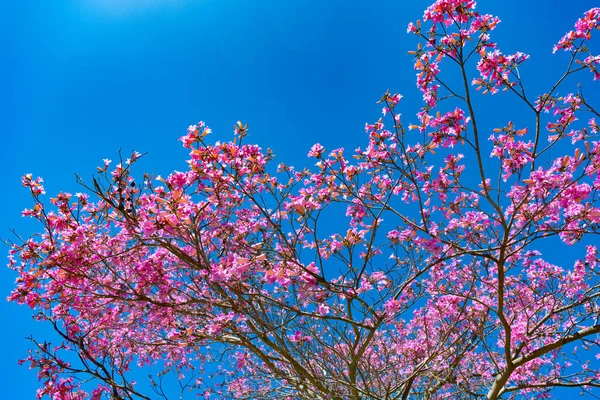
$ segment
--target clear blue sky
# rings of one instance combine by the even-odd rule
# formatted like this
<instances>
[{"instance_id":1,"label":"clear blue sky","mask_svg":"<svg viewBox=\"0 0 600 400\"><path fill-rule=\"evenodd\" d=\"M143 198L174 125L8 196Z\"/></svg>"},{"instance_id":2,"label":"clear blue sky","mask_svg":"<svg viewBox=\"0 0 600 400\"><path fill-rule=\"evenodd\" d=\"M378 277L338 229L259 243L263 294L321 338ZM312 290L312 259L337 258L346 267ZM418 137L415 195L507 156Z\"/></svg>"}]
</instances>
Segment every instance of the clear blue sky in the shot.
<instances>
[{"instance_id":1,"label":"clear blue sky","mask_svg":"<svg viewBox=\"0 0 600 400\"><path fill-rule=\"evenodd\" d=\"M429 1L335 0L83 0L75 1L5 0L0 3L0 115L2 182L0 201L0 238L11 238L10 227L26 236L37 227L19 217L22 209L31 205L26 191L20 187L20 176L29 172L44 177L48 194L79 190L74 180L74 173L90 178L103 158L115 158L118 148L150 153L138 166L149 172L166 175L170 170L186 168L186 153L177 141L189 125L203 119L214 129L214 139L229 140L234 122L241 120L250 126L249 140L273 149L280 161L305 166L307 149L317 140L326 146L353 149L365 143L364 123L378 120L381 108L374 104L388 88L405 95L401 112L411 122L420 104L410 57L405 53L415 46L415 39L406 34L407 23L421 17ZM564 66L565 56L551 57L552 46L586 9L598 4L594 1L522 0L480 1L480 12L497 14L502 21L494 36L506 54L520 50L533 55L521 70L531 93L539 93L558 78ZM29 309L0 301L2 351L0 355L2 399L33 399L37 384L34 372L16 365L17 359L25 356L28 343L23 337L33 334L43 337L45 328L31 322ZM518 112L505 107L499 117L498 105L510 106L512 97L503 96L506 100L489 100L480 107L483 118L503 122L519 119ZM0 292L4 298L12 288L15 274L7 269L1 269ZM579 78L592 89L588 75Z\"/></svg>"}]
</instances>

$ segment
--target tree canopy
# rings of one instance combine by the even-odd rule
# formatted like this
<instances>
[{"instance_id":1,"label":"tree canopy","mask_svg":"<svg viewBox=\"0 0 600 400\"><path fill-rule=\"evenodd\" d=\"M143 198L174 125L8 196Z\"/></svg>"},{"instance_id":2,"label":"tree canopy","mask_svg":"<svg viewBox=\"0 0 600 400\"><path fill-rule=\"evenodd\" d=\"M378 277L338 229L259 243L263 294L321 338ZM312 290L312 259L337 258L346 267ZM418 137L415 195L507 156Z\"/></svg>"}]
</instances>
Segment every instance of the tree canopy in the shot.
<instances>
[{"instance_id":1,"label":"tree canopy","mask_svg":"<svg viewBox=\"0 0 600 400\"><path fill-rule=\"evenodd\" d=\"M41 387L37 395L54 399L169 399L162 377L174 372L183 396L246 399L460 399L547 398L557 386L589 392L600 386L600 336L600 267L596 242L600 219L600 146L596 111L581 88L559 95L568 77L579 72L599 78L599 56L592 53L589 42L594 31L600 28L600 7L587 11L553 49L570 55L564 74L546 93L529 97L518 69L530 57L524 53L503 54L490 36L500 19L477 11L473 0L438 0L426 10L422 21L409 24L407 31L421 40L413 55L423 105L412 124L399 114L403 96L387 91L380 100L384 116L366 126L366 145L352 152L315 145L308 151L312 166L300 168L279 162L271 151L248 143L248 126L238 121L232 141L212 142L211 130L203 122L190 126L181 141L189 153L188 169L167 176L136 175L137 151L113 163L106 159L90 182L81 179L82 193L60 193L45 203L43 180L28 174L22 178L35 203L22 214L40 221L40 233L12 245L9 265L20 274L10 300L31 306L39 320L51 325L62 340L55 344L32 338L32 351L23 362L38 369ZM528 110L531 126L517 126L506 109L497 114L501 125L489 132L478 127L477 98L483 95L508 95ZM135 365L159 371L148 380L153 392L145 393L129 376ZM559 266L543 254L551 247L570 253L571 264Z\"/></svg>"}]
</instances>

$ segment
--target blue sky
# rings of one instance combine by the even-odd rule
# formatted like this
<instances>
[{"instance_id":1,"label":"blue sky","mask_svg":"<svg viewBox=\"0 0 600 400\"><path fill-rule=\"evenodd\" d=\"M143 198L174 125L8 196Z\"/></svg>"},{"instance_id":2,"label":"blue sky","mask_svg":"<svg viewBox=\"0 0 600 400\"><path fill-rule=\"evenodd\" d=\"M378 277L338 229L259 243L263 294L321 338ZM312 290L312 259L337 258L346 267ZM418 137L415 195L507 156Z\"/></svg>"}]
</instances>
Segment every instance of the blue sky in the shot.
<instances>
[{"instance_id":1,"label":"blue sky","mask_svg":"<svg viewBox=\"0 0 600 400\"><path fill-rule=\"evenodd\" d=\"M3 49L0 62L0 156L3 190L0 199L0 238L11 238L10 227L27 237L37 227L19 216L22 209L30 205L28 194L20 186L20 176L29 172L44 177L48 194L79 191L73 173L89 179L103 158L115 158L118 148L149 153L138 168L161 175L186 166L186 153L177 141L189 125L203 119L215 131L214 140L228 140L237 119L249 124L251 141L273 149L281 162L306 166L306 153L314 142L350 150L365 144L364 123L378 120L381 108L374 104L388 88L405 95L401 111L411 122L420 105L411 58L406 53L415 46L415 39L406 34L407 23L421 17L429 1L292 0L130 0L30 1L6 0L0 4L0 38ZM540 93L560 76L566 57L551 55L552 46L585 10L597 4L592 1L565 2L554 0L506 0L495 2L480 1L480 12L497 14L502 21L494 36L505 53L524 51L532 56L521 70L531 93ZM27 308L0 301L0 314L4 328L0 333L5 349L0 353L4 398L33 399L37 383L33 372L16 364L17 359L25 356L28 343L23 337L33 334L43 338L45 328L32 323ZM506 117L510 96L481 102L481 119L501 121L520 119L518 108L514 116ZM8 295L13 285L15 273L1 268L0 293ZM590 86L589 76L580 75L580 80Z\"/></svg>"}]
</instances>

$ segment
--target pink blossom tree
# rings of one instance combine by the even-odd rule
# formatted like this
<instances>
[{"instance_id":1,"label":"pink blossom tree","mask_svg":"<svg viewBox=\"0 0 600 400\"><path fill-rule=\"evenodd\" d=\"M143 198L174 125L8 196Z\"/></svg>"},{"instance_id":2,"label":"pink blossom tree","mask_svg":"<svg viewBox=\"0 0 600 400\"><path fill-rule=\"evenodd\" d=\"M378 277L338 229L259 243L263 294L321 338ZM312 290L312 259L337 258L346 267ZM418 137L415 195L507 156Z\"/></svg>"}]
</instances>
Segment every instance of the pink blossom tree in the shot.
<instances>
[{"instance_id":1,"label":"pink blossom tree","mask_svg":"<svg viewBox=\"0 0 600 400\"><path fill-rule=\"evenodd\" d=\"M567 76L590 70L597 80L599 57L588 48L593 30L600 28L600 7L589 10L553 48L570 56L563 76L548 91L532 99L526 93L518 68L528 60L526 53L502 54L490 37L500 19L476 12L473 0L438 0L426 10L423 19L407 27L422 42L413 53L418 85L424 101L415 123L406 125L398 110L402 95L387 93L381 99L384 117L366 127L368 143L348 157L342 148L327 150L317 143L309 150L315 166L303 169L275 163L273 154L247 142L247 126L237 122L233 141L209 143L210 130L203 122L189 127L181 141L190 154L189 169L164 178L147 175L137 180L132 171L139 152L114 165L107 159L92 182L82 182L84 193L61 193L44 203L42 179L26 175L22 184L30 190L34 206L22 213L41 222L41 232L12 246L9 266L20 274L10 299L35 309L37 319L53 326L61 341L49 344L32 338L33 349L23 362L39 370L39 399L135 399L168 398L162 379L172 371L183 393L209 398L264 399L449 399L547 398L556 387L572 387L584 392L600 387L600 343L600 263L595 242L600 224L600 145L596 111L580 89L558 96ZM505 115L496 130L483 131L474 98L503 92L528 108L531 127L518 126ZM139 366L159 371L150 377L150 394L132 380L131 371ZM558 265L544 252L563 247L572 262ZM450 82L441 78L441 69L457 75Z\"/></svg>"}]
</instances>

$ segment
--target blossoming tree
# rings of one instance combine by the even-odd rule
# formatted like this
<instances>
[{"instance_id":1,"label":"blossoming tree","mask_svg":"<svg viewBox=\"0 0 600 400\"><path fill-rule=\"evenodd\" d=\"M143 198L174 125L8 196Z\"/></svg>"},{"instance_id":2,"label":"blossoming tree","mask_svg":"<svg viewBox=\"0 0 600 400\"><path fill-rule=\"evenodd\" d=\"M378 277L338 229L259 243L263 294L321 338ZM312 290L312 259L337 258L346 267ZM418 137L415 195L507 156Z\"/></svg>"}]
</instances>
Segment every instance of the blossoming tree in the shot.
<instances>
[{"instance_id":1,"label":"blossoming tree","mask_svg":"<svg viewBox=\"0 0 600 400\"><path fill-rule=\"evenodd\" d=\"M20 274L10 300L28 305L59 334L60 342L48 343L32 338L33 348L25 363L39 370L41 385L37 396L58 399L134 399L169 398L162 378L173 371L182 395L245 399L407 399L547 397L557 386L587 391L600 387L600 371L593 359L600 356L600 267L595 239L600 227L600 146L596 111L581 90L558 96L567 76L589 70L597 80L600 56L592 54L588 43L594 30L600 28L600 7L588 11L553 49L571 55L564 74L549 90L533 99L527 96L518 70L528 55L500 53L490 36L500 19L476 12L473 0L438 0L408 30L423 43L413 52L418 86L425 100L414 124L406 125L397 110L402 96L387 92L381 100L384 118L366 126L368 143L348 158L342 148L328 151L316 143L309 152L316 165L305 170L274 162L271 152L246 143L247 126L238 122L232 142L210 144L204 122L191 126L181 140L190 153L189 169L163 178L146 175L141 179L132 172L138 153L112 167L107 159L84 193L61 193L44 203L42 180L26 174L22 184L30 190L35 205L23 213L41 222L42 232L12 246L10 266ZM474 103L478 91L512 97L527 107L532 127L517 126L506 111L498 128L483 132ZM146 385L155 391L145 394L129 373L136 365L158 371ZM542 252L568 245L571 263L558 265ZM449 83L439 76L442 67L458 76Z\"/></svg>"}]
</instances>

